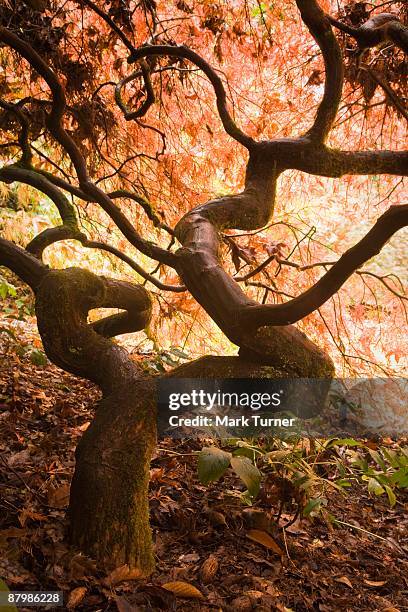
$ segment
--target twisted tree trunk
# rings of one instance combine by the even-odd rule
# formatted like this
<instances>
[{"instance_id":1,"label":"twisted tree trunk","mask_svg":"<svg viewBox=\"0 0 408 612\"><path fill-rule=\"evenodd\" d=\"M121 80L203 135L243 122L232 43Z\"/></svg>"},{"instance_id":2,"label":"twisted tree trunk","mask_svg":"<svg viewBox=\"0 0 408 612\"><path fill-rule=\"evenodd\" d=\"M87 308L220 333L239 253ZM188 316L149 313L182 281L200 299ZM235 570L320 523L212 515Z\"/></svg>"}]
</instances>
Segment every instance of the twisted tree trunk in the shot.
<instances>
[{"instance_id":1,"label":"twisted tree trunk","mask_svg":"<svg viewBox=\"0 0 408 612\"><path fill-rule=\"evenodd\" d=\"M143 287L98 276L81 269L50 270L36 257L10 242L0 238L0 265L6 265L30 285L35 294L37 322L46 353L55 364L67 371L95 382L101 388L103 396L96 409L96 416L79 443L76 452L76 466L71 488L69 510L71 543L107 569L127 564L142 576L152 572L154 565L148 508L148 487L150 458L156 441L156 381L145 374L141 367L131 360L127 352L108 339L116 334L143 329L150 319L151 307L149 295ZM252 339L244 328L239 332L245 348L240 357L206 357L173 370L168 376L207 378L271 378L292 376L331 377L333 368L330 358L293 327L260 330ZM93 324L87 322L89 310L102 307L122 308L125 312L107 317Z\"/></svg>"},{"instance_id":2,"label":"twisted tree trunk","mask_svg":"<svg viewBox=\"0 0 408 612\"><path fill-rule=\"evenodd\" d=\"M129 357L128 353L103 336L144 328L150 317L150 301L145 288L98 277L85 270L73 268L47 273L36 291L36 310L38 326L47 355L62 368L96 382L102 390L103 398L97 408L95 419L83 436L76 450L76 469L72 483L69 509L71 542L78 548L109 566L127 564L140 570L141 575L150 573L154 565L149 524L148 501L149 462L156 438L155 396L153 383ZM92 327L86 322L89 309L103 306L128 308L127 312L104 319Z\"/></svg>"},{"instance_id":3,"label":"twisted tree trunk","mask_svg":"<svg viewBox=\"0 0 408 612\"><path fill-rule=\"evenodd\" d=\"M151 307L149 295L143 287L100 277L82 269L50 270L26 251L0 238L0 264L5 264L31 286L35 293L37 322L46 353L53 362L65 370L93 381L100 386L103 396L96 409L95 419L83 436L76 450L76 466L71 488L69 510L71 543L109 569L125 564L138 570L141 576L152 572L154 565L148 507L149 462L156 440L155 387L153 382L123 349L111 342L106 336L143 329L150 319ZM102 307L126 308L125 312L103 319L92 326L86 321L89 310Z\"/></svg>"}]
</instances>

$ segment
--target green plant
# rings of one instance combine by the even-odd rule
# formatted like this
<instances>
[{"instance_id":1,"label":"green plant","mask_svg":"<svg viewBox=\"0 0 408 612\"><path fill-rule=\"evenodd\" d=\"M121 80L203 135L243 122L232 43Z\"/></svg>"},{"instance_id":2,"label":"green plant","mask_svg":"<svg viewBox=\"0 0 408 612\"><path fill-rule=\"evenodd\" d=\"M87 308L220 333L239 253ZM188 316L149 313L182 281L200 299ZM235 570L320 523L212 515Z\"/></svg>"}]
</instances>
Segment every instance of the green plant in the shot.
<instances>
[{"instance_id":1,"label":"green plant","mask_svg":"<svg viewBox=\"0 0 408 612\"><path fill-rule=\"evenodd\" d=\"M199 453L198 462L198 475L201 482L205 484L216 481L224 475L230 466L246 485L247 490L240 495L241 501L249 505L258 497L267 504L278 505L277 521L285 507L294 511L294 521L301 512L304 517L312 517L323 511L327 504L327 500L324 494L328 486L342 491L341 486L319 475L313 466L314 456L310 455L305 458L305 449L300 447L298 443L291 444L281 440L273 442L273 450L268 450L268 442L260 444L244 440L233 439L228 443L236 447L231 453L215 447L206 447ZM258 466L262 467L262 473Z\"/></svg>"},{"instance_id":2,"label":"green plant","mask_svg":"<svg viewBox=\"0 0 408 612\"><path fill-rule=\"evenodd\" d=\"M328 442L327 447L342 447L346 449L344 454L345 463L349 463L349 473L359 480L365 482L370 493L377 496L387 495L391 507L396 504L398 492L404 489L408 489L408 447L403 447L396 444L393 449L382 446L374 449L367 445L351 438L345 439L336 439Z\"/></svg>"},{"instance_id":3,"label":"green plant","mask_svg":"<svg viewBox=\"0 0 408 612\"><path fill-rule=\"evenodd\" d=\"M7 281L4 277L0 276L0 299L5 299L9 297L16 297L17 293L17 291L16 287Z\"/></svg>"},{"instance_id":4,"label":"green plant","mask_svg":"<svg viewBox=\"0 0 408 612\"><path fill-rule=\"evenodd\" d=\"M311 518L320 514L328 521L336 521L327 509L330 489L343 494L354 484L367 486L369 493L377 496L386 495L392 508L397 502L399 493L408 488L408 448L395 444L393 448L382 446L374 450L367 443L350 438L324 440L297 439L291 440L265 440L257 441L232 439L225 442L234 448L231 452L214 447L204 447L198 455L198 476L203 485L219 480L231 467L248 488L242 493L228 492L240 498L243 503L250 505L257 499L261 503L279 508L274 520L279 520L283 511L292 513L293 517L286 526L292 523L300 515Z\"/></svg>"},{"instance_id":5,"label":"green plant","mask_svg":"<svg viewBox=\"0 0 408 612\"><path fill-rule=\"evenodd\" d=\"M242 449L238 448L233 452L227 452L213 446L214 447L204 447L198 455L198 474L200 481L204 484L208 484L217 480L222 477L228 468L231 467L244 483L247 488L243 495L243 500L249 501L257 496L259 492L261 479L261 474L256 465L252 462L250 458L239 452Z\"/></svg>"}]
</instances>

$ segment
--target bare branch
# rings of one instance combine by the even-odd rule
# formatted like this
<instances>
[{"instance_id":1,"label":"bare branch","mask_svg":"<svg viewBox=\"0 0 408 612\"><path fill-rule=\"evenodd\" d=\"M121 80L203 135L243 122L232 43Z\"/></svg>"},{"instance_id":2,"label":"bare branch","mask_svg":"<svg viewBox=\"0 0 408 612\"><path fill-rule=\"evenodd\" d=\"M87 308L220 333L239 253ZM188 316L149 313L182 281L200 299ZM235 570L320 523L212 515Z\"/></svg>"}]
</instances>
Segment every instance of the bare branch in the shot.
<instances>
[{"instance_id":1,"label":"bare branch","mask_svg":"<svg viewBox=\"0 0 408 612\"><path fill-rule=\"evenodd\" d=\"M33 169L22 168L16 165L0 168L0 180L8 183L16 181L27 184L37 189L49 197L58 208L63 224L57 227L46 229L37 236L27 245L26 250L30 253L41 259L44 250L53 243L67 239L78 240L85 247L103 250L116 256L126 263L142 277L160 289L168 291L181 292L187 290L183 285L177 286L164 284L148 273L138 264L129 257L116 248L101 242L89 241L85 234L81 232L78 226L75 210L73 206L60 190L43 175ZM123 197L121 193L116 197ZM144 200L145 206L149 204ZM130 195L126 193L126 197L130 197Z\"/></svg>"},{"instance_id":2,"label":"bare branch","mask_svg":"<svg viewBox=\"0 0 408 612\"><path fill-rule=\"evenodd\" d=\"M325 88L323 98L319 106L313 126L309 129L306 135L316 142L325 142L335 119L341 99L344 73L343 61L340 48L324 13L318 4L315 0L295 0L300 11L302 19L306 25L322 51L325 67Z\"/></svg>"},{"instance_id":3,"label":"bare branch","mask_svg":"<svg viewBox=\"0 0 408 612\"><path fill-rule=\"evenodd\" d=\"M119 189L108 194L111 199L115 199L120 198L129 199L138 203L142 208L155 227L164 230L171 235L174 235L174 230L160 220L160 219L155 212L151 203L144 198L138 194L124 189Z\"/></svg>"},{"instance_id":4,"label":"bare branch","mask_svg":"<svg viewBox=\"0 0 408 612\"><path fill-rule=\"evenodd\" d=\"M364 151L344 151L330 148L323 145L316 145L301 138L297 139L288 138L266 141L257 145L263 152L264 158L269 160L271 167L275 164L279 166L281 170L292 168L315 175L336 178L346 175L364 175L385 174L403 176L408 176L408 151L392 151L386 150Z\"/></svg>"},{"instance_id":5,"label":"bare branch","mask_svg":"<svg viewBox=\"0 0 408 612\"><path fill-rule=\"evenodd\" d=\"M140 251L153 259L174 267L175 263L175 255L149 242L142 239L128 219L114 203L108 195L91 182L86 167L86 162L75 142L63 127L62 122L66 106L65 92L58 78L32 47L4 27L0 27L0 41L10 46L23 56L30 64L45 80L50 88L52 95L52 104L51 111L46 118L46 124L50 132L68 154L75 168L81 190L94 201L98 203L111 218L127 239Z\"/></svg>"},{"instance_id":6,"label":"bare branch","mask_svg":"<svg viewBox=\"0 0 408 612\"><path fill-rule=\"evenodd\" d=\"M244 310L238 318L241 324L259 327L265 325L284 325L298 321L320 307L342 286L347 279L367 261L377 254L395 232L408 225L408 205L393 206L382 215L370 231L353 247L344 253L341 257L321 279L307 291L293 300L281 305L252 307Z\"/></svg>"},{"instance_id":7,"label":"bare branch","mask_svg":"<svg viewBox=\"0 0 408 612\"><path fill-rule=\"evenodd\" d=\"M327 17L331 24L354 38L357 42L358 46L361 50L375 47L386 42L392 42L408 55L408 28L402 24L397 15L390 13L380 13L372 17L359 27L354 27L339 21L327 14Z\"/></svg>"},{"instance_id":8,"label":"bare branch","mask_svg":"<svg viewBox=\"0 0 408 612\"><path fill-rule=\"evenodd\" d=\"M81 240L82 245L87 248L94 248L108 252L114 255L126 263L141 276L147 281L151 283L158 288L165 291L175 292L179 293L187 290L185 286L181 285L169 285L162 283L152 275L145 271L142 267L129 257L118 249L110 245L97 241Z\"/></svg>"},{"instance_id":9,"label":"bare branch","mask_svg":"<svg viewBox=\"0 0 408 612\"><path fill-rule=\"evenodd\" d=\"M18 107L18 105L8 103L4 100L0 100L0 107L7 111L11 112L15 115L21 126L18 142L21 148L22 152L21 163L24 165L31 165L32 155L29 139L29 126L27 118L24 114Z\"/></svg>"},{"instance_id":10,"label":"bare branch","mask_svg":"<svg viewBox=\"0 0 408 612\"><path fill-rule=\"evenodd\" d=\"M408 121L408 112L404 105L402 101L388 84L381 77L377 72L366 65L360 64L360 68L369 74L372 79L382 88L395 108L399 111L404 118Z\"/></svg>"},{"instance_id":11,"label":"bare branch","mask_svg":"<svg viewBox=\"0 0 408 612\"><path fill-rule=\"evenodd\" d=\"M236 124L232 118L228 110L225 88L220 78L216 72L205 59L191 49L185 46L157 45L140 47L130 55L127 62L132 63L147 57L166 56L182 58L190 61L200 68L208 78L213 86L216 97L217 107L219 115L225 130L229 135L244 146L249 149L255 144L254 140L243 132Z\"/></svg>"},{"instance_id":12,"label":"bare branch","mask_svg":"<svg viewBox=\"0 0 408 612\"><path fill-rule=\"evenodd\" d=\"M0 237L0 265L6 267L16 274L22 281L29 285L34 292L37 290L42 280L48 272L48 268L32 255L24 249L10 241Z\"/></svg>"},{"instance_id":13,"label":"bare branch","mask_svg":"<svg viewBox=\"0 0 408 612\"><path fill-rule=\"evenodd\" d=\"M29 168L23 168L17 164L6 166L0 169L0 180L7 183L10 183L15 181L29 185L40 191L49 197L55 204L59 212L62 221L62 225L44 230L29 243L26 248L28 252L41 259L45 248L58 241L72 238L81 239L86 238L80 231L78 225L74 207L60 190L53 185L47 178L34 170Z\"/></svg>"},{"instance_id":14,"label":"bare branch","mask_svg":"<svg viewBox=\"0 0 408 612\"><path fill-rule=\"evenodd\" d=\"M115 23L112 19L106 12L101 9L91 0L79 0L79 5L84 4L87 6L106 22L109 26L116 34L129 51L132 53L135 49L134 45L133 45L122 31Z\"/></svg>"},{"instance_id":15,"label":"bare branch","mask_svg":"<svg viewBox=\"0 0 408 612\"><path fill-rule=\"evenodd\" d=\"M125 120L128 121L133 120L144 116L155 101L155 97L153 87L151 81L150 71L146 62L142 59L141 64L141 71L136 71L127 76L118 83L115 87L115 100L118 106L122 110ZM135 111L130 111L122 100L121 93L124 86L128 83L139 77L141 74L143 76L146 92L146 98L141 105L140 108Z\"/></svg>"}]
</instances>

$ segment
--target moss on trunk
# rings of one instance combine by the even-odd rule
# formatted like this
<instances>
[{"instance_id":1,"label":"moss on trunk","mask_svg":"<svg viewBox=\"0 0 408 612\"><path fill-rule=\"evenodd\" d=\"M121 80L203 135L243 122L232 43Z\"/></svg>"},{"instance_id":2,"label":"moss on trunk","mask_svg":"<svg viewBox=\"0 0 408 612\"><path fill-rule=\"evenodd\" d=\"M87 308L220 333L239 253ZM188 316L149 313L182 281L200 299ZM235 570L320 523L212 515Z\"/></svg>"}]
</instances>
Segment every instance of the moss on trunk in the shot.
<instances>
[{"instance_id":1,"label":"moss on trunk","mask_svg":"<svg viewBox=\"0 0 408 612\"><path fill-rule=\"evenodd\" d=\"M106 567L115 567L125 564L140 570L141 575L148 575L154 568L151 533L149 525L148 492L150 458L156 442L156 426L155 399L152 384L137 382L115 396L105 399L100 403L95 419L80 441L76 453L77 464L72 484L69 510L71 542L86 554L103 562Z\"/></svg>"}]
</instances>

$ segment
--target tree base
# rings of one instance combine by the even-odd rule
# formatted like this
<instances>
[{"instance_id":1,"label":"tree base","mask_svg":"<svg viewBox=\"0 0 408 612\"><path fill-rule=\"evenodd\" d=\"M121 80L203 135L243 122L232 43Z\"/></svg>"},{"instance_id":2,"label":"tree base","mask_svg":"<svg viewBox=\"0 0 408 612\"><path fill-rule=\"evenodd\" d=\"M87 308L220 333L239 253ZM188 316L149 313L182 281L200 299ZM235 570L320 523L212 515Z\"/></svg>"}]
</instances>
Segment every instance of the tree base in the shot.
<instances>
[{"instance_id":1,"label":"tree base","mask_svg":"<svg viewBox=\"0 0 408 612\"><path fill-rule=\"evenodd\" d=\"M95 418L78 445L76 453L77 464L72 484L69 510L70 522L70 539L72 544L86 554L95 559L108 570L125 564L140 571L140 577L149 575L154 570L154 562L151 532L149 524L148 493L150 459L156 442L156 418L153 385L139 382L113 398L104 399L100 404Z\"/></svg>"}]
</instances>

